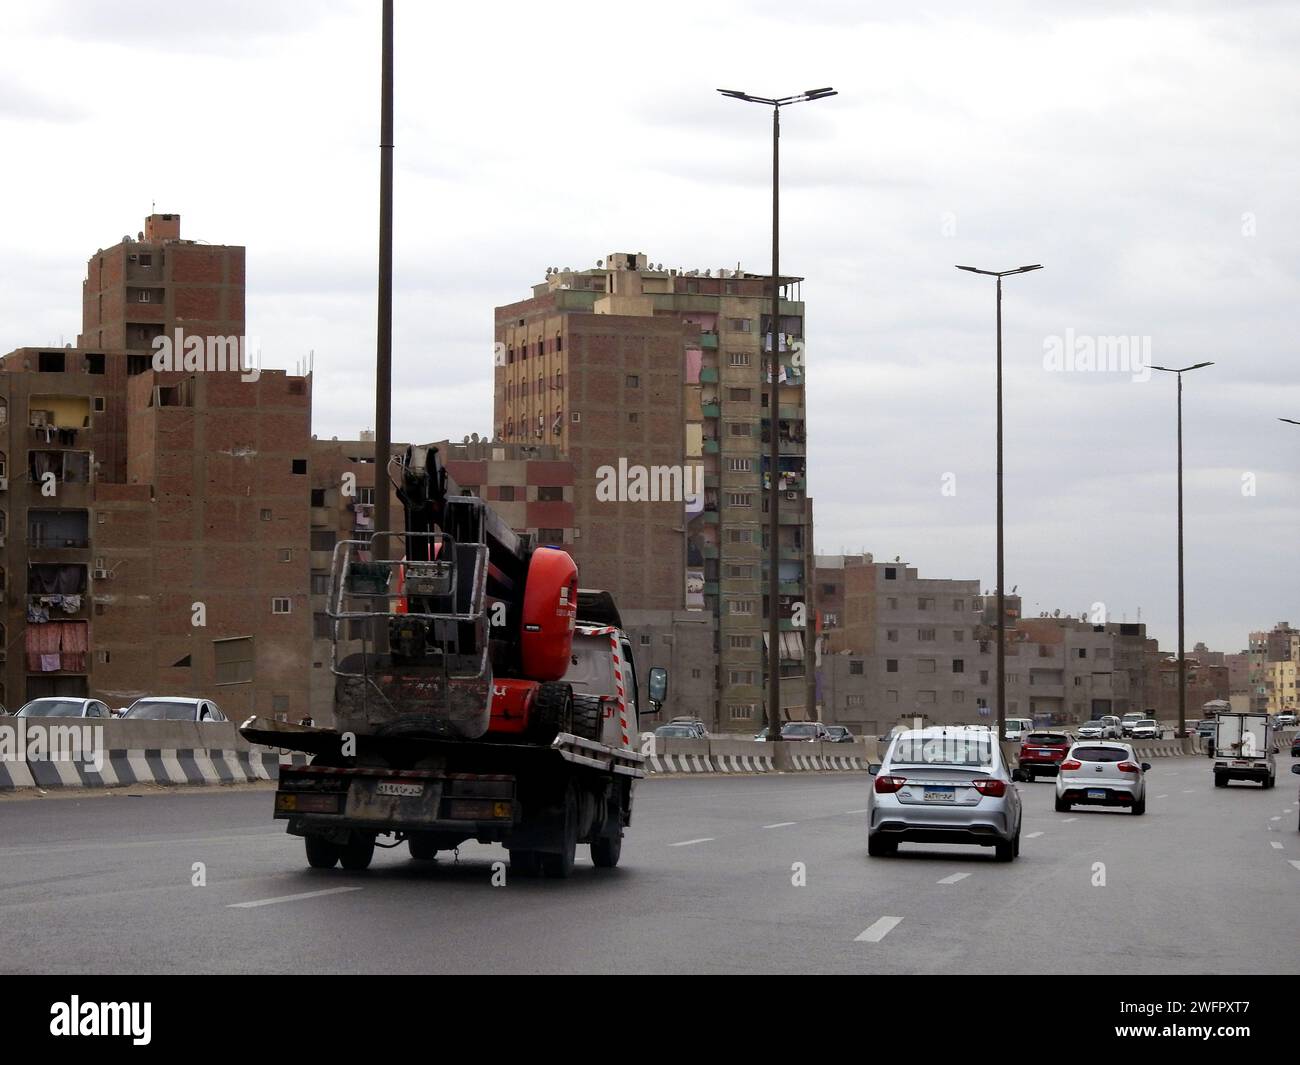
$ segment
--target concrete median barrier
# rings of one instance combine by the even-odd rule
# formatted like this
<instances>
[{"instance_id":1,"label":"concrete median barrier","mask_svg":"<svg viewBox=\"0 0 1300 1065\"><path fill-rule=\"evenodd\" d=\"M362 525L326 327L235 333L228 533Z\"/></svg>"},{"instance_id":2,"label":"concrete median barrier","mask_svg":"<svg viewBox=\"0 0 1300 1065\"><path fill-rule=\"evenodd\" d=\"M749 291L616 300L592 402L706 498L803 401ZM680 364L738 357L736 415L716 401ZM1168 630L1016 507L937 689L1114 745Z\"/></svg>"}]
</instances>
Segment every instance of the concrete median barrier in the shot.
<instances>
[{"instance_id":1,"label":"concrete median barrier","mask_svg":"<svg viewBox=\"0 0 1300 1065\"><path fill-rule=\"evenodd\" d=\"M658 739L647 759L647 767L652 774L675 773L850 772L864 772L869 761L875 760L875 741L856 741L852 743L788 742L769 743L742 739L712 737L708 739Z\"/></svg>"},{"instance_id":2,"label":"concrete median barrier","mask_svg":"<svg viewBox=\"0 0 1300 1065\"><path fill-rule=\"evenodd\" d=\"M281 753L268 748L252 745L239 736L235 724L145 721L0 718L0 792L24 789L111 788L147 784L193 786L208 786L272 780L278 778Z\"/></svg>"}]
</instances>

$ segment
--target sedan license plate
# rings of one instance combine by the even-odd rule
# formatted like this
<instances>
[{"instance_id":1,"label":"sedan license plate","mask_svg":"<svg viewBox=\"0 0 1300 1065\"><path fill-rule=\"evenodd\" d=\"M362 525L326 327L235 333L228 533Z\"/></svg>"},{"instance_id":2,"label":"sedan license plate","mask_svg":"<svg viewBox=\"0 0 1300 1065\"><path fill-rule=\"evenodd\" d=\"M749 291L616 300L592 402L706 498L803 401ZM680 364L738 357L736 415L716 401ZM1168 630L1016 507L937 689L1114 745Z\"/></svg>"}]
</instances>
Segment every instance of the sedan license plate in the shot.
<instances>
[{"instance_id":1,"label":"sedan license plate","mask_svg":"<svg viewBox=\"0 0 1300 1065\"><path fill-rule=\"evenodd\" d=\"M955 801L955 787L935 787L925 786L923 793L923 800L926 802L951 802Z\"/></svg>"},{"instance_id":2,"label":"sedan license plate","mask_svg":"<svg viewBox=\"0 0 1300 1065\"><path fill-rule=\"evenodd\" d=\"M1087 792L1087 797L1091 799L1106 799L1106 792L1103 790L1089 789Z\"/></svg>"},{"instance_id":3,"label":"sedan license plate","mask_svg":"<svg viewBox=\"0 0 1300 1065\"><path fill-rule=\"evenodd\" d=\"M406 797L418 797L424 794L424 785L420 784L395 781L379 781L376 790L379 795Z\"/></svg>"}]
</instances>

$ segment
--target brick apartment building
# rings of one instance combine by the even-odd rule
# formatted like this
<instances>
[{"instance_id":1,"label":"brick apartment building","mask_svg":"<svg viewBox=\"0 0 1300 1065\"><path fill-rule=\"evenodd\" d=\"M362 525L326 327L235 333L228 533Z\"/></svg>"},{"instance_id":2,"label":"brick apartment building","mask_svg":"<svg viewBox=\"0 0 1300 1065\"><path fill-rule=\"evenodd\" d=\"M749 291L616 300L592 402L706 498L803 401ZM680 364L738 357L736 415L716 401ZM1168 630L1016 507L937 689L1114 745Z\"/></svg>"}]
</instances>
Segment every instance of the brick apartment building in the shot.
<instances>
[{"instance_id":1,"label":"brick apartment building","mask_svg":"<svg viewBox=\"0 0 1300 1065\"><path fill-rule=\"evenodd\" d=\"M145 693L211 697L234 718L251 712L299 716L307 712L309 684L302 668L310 649L308 578L310 380L271 370L245 381L237 371L153 370L153 338L182 329L191 336L244 336L244 248L181 240L179 215L151 215L139 237L96 252L87 265L79 346L60 349L21 348L0 359L0 503L5 577L3 699L10 707L42 695L94 696L118 707Z\"/></svg>"},{"instance_id":2,"label":"brick apartment building","mask_svg":"<svg viewBox=\"0 0 1300 1065\"><path fill-rule=\"evenodd\" d=\"M771 350L770 278L741 272L663 270L638 253L613 253L591 270L550 270L528 299L496 309L495 337L503 353L495 372L495 435L507 443L551 443L574 463L575 552L584 584L613 591L629 624L640 626L639 640L674 676L665 713L699 715L716 730L749 732L764 718L766 621L766 512L772 487L781 493L780 602L783 711L788 718L812 717L809 690L811 648L799 619L808 609L812 543L811 504L806 495L804 369L801 352L805 305L792 297L800 279L781 278L785 294L775 340L781 360L775 421L782 453L774 484L765 446L773 429L764 351ZM643 499L635 484L638 467L656 487Z\"/></svg>"}]
</instances>

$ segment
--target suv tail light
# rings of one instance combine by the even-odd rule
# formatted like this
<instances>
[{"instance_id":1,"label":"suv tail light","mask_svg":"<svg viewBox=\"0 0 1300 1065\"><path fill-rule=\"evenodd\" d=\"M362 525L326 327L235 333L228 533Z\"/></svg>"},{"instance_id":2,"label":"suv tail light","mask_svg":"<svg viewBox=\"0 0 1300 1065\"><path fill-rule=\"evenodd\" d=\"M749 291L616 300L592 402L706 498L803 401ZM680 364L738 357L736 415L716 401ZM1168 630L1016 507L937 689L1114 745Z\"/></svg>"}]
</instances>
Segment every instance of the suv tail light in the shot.
<instances>
[{"instance_id":1,"label":"suv tail light","mask_svg":"<svg viewBox=\"0 0 1300 1065\"><path fill-rule=\"evenodd\" d=\"M1062 762L1060 768L1063 770L1077 770L1082 768L1082 764L1078 759L1068 758Z\"/></svg>"},{"instance_id":2,"label":"suv tail light","mask_svg":"<svg viewBox=\"0 0 1300 1065\"><path fill-rule=\"evenodd\" d=\"M1006 789L1006 783L999 779L979 779L972 781L972 785L981 795L993 797L1001 797L1005 795Z\"/></svg>"},{"instance_id":3,"label":"suv tail light","mask_svg":"<svg viewBox=\"0 0 1300 1065\"><path fill-rule=\"evenodd\" d=\"M1140 771L1140 767L1135 763L1127 761L1119 763L1117 767L1118 771L1125 773L1137 773Z\"/></svg>"},{"instance_id":4,"label":"suv tail light","mask_svg":"<svg viewBox=\"0 0 1300 1065\"><path fill-rule=\"evenodd\" d=\"M879 794L890 794L895 793L901 789L906 783L906 778L898 776L876 776L874 783L874 791Z\"/></svg>"}]
</instances>

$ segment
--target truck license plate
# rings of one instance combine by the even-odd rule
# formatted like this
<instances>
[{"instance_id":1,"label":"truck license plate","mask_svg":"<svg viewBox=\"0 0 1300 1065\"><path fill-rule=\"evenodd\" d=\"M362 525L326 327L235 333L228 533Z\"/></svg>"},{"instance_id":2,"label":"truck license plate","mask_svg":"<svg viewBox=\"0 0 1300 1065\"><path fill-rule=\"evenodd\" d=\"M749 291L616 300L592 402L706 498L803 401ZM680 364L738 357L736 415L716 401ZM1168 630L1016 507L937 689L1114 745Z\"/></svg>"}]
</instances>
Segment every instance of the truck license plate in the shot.
<instances>
[{"instance_id":1,"label":"truck license plate","mask_svg":"<svg viewBox=\"0 0 1300 1065\"><path fill-rule=\"evenodd\" d=\"M397 781L380 781L377 786L377 793L381 795L405 797L418 797L424 795L424 784L409 783Z\"/></svg>"}]
</instances>

